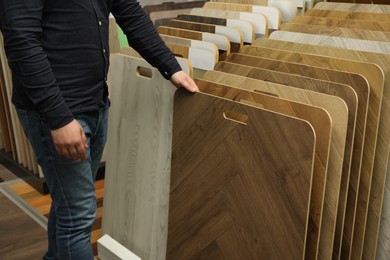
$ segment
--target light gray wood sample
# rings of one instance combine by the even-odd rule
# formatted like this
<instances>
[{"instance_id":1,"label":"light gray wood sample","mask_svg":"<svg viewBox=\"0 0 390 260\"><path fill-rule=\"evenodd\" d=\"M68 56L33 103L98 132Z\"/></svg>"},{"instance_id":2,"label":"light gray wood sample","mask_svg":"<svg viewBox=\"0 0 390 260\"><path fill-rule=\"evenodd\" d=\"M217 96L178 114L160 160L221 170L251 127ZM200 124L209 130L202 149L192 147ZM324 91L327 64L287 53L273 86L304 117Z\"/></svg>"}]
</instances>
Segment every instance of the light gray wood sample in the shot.
<instances>
[{"instance_id":1,"label":"light gray wood sample","mask_svg":"<svg viewBox=\"0 0 390 260\"><path fill-rule=\"evenodd\" d=\"M102 233L109 235L130 250L143 259L160 259L165 255L166 247L168 211L170 169L173 98L175 87L161 76L157 70L148 65L146 61L122 55L111 55L111 61L110 76L112 80L111 93L112 106L110 110L108 140L108 156L106 164L105 186ZM142 76L140 67L150 69L151 77Z\"/></svg>"}]
</instances>

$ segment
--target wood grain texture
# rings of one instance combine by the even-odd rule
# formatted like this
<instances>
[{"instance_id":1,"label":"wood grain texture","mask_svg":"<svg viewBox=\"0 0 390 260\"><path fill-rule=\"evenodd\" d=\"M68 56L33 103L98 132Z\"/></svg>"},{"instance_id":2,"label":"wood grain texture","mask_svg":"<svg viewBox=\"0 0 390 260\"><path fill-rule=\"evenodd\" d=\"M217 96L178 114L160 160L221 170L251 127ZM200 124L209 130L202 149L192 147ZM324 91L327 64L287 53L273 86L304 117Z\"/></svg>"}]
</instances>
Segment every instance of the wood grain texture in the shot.
<instances>
[{"instance_id":1,"label":"wood grain texture","mask_svg":"<svg viewBox=\"0 0 390 260\"><path fill-rule=\"evenodd\" d=\"M184 38L161 34L160 36L166 44L172 51L175 55L180 56L184 58L188 58L193 66L193 67L205 70L209 70L214 68L215 64L219 61L219 54L217 46L214 44L209 42L194 40ZM187 48L181 48L185 46Z\"/></svg>"},{"instance_id":2,"label":"wood grain texture","mask_svg":"<svg viewBox=\"0 0 390 260\"><path fill-rule=\"evenodd\" d=\"M236 11L241 12L256 13L261 14L265 16L268 22L268 25L269 29L278 30L281 22L281 15L280 11L276 8L275 7L263 6L248 5L240 4L229 3L219 2L206 2L203 7L203 8L208 9L214 9L226 11Z\"/></svg>"},{"instance_id":3,"label":"wood grain texture","mask_svg":"<svg viewBox=\"0 0 390 260\"><path fill-rule=\"evenodd\" d=\"M4 44L2 35L0 35L0 55L2 71L2 78L3 86L5 86L6 94L6 96L8 100L9 108L11 119L12 124L10 124L12 127L12 131L14 135L15 143L15 149L13 152L15 156L15 160L20 164L22 163L22 151L21 139L19 136L18 121L15 109L12 104L11 98L12 94L11 78L10 71L7 61L4 48Z\"/></svg>"},{"instance_id":4,"label":"wood grain texture","mask_svg":"<svg viewBox=\"0 0 390 260\"><path fill-rule=\"evenodd\" d=\"M239 19L247 21L253 24L255 34L255 38L268 37L269 29L268 23L266 17L261 14L244 12L232 11L227 11L215 9L195 8L191 10L190 14L207 16L211 16L224 18L235 19Z\"/></svg>"},{"instance_id":5,"label":"wood grain texture","mask_svg":"<svg viewBox=\"0 0 390 260\"><path fill-rule=\"evenodd\" d=\"M205 79L224 84L233 84L237 87L244 88L247 90L254 90L294 101L301 102L324 108L330 114L332 121L332 132L328 168L324 177L324 173L316 175L313 179L312 202L310 206L310 212L313 219L314 223L309 222L309 231L307 239L308 243L306 249L306 258L313 259L317 257L318 251L318 244L321 246L323 240L329 243L323 244L323 249L329 247L328 251L332 252L334 231L336 220L338 203L345 146L346 130L348 118L348 109L344 101L338 97L330 96L303 89L294 88L284 85L267 82L215 71L208 71L204 76ZM318 253L321 254L321 247Z\"/></svg>"},{"instance_id":6,"label":"wood grain texture","mask_svg":"<svg viewBox=\"0 0 390 260\"><path fill-rule=\"evenodd\" d=\"M350 178L348 186L348 194L346 198L356 198L356 187L359 183L365 133L367 113L368 107L369 85L367 81L362 75L353 73L317 67L313 65L310 66L300 63L287 62L282 60L277 60L239 54L233 54L229 56L228 61L237 64L244 64L255 67L264 68L315 78L335 81L352 86L358 95L358 111L356 127ZM338 255L340 251L341 243L341 239L343 236L343 226L345 218L341 220L338 217L336 225L336 230L334 248L335 254ZM342 200L340 197L339 210L342 205ZM347 209L347 201L345 200L345 212Z\"/></svg>"},{"instance_id":7,"label":"wood grain texture","mask_svg":"<svg viewBox=\"0 0 390 260\"><path fill-rule=\"evenodd\" d=\"M365 243L376 243L375 235L378 231L382 207L389 207L389 202L383 200L383 192L385 181L386 172L388 171L388 161L390 132L389 131L390 124L388 115L390 110L389 101L390 95L389 78L386 76L389 75L389 55L377 54L366 52L353 51L345 49L323 46L269 40L268 44L272 44L273 48L280 48L298 51L305 53L314 53L363 62L373 62L383 70L385 76L384 89L383 93L376 91L373 83L379 78L372 77L372 73L367 73L367 66L361 69L361 74L365 75L371 86L370 104L372 103L377 105L382 104L380 115L380 120L378 128L378 140L376 144L376 150L374 150L374 146L370 146L370 150L375 152L375 162L372 177L372 187L365 184L370 178L366 175L364 170L366 166L363 163L363 168L361 180L363 184L361 190L359 194L360 199L357 214L357 219L356 228L360 238L364 232L364 224L362 216L368 214L367 219L367 223L378 223L378 225L370 225L370 229L366 229L368 233L365 237ZM364 212L368 199L364 199L366 193L370 193L368 212ZM371 120L367 120L367 134L370 127ZM364 255L370 254L375 254L375 249L369 253L364 253ZM387 241L385 237L380 237L379 240ZM366 248L375 248L376 246L363 247ZM358 249L363 249L362 244ZM385 221L386 217L381 220ZM351 68L356 72L356 69Z\"/></svg>"},{"instance_id":8,"label":"wood grain texture","mask_svg":"<svg viewBox=\"0 0 390 260\"><path fill-rule=\"evenodd\" d=\"M242 35L240 31L238 29L234 28L211 25L201 23L197 23L185 21L175 20L171 20L168 22L168 26L171 27L190 30L201 32L213 33L222 35L226 36L229 40L231 47L231 52L238 52L238 50L242 47L243 43Z\"/></svg>"},{"instance_id":9,"label":"wood grain texture","mask_svg":"<svg viewBox=\"0 0 390 260\"><path fill-rule=\"evenodd\" d=\"M190 1L188 2L166 2L159 4L147 5L143 6L143 10L148 14L151 14L152 12L156 12L172 10L183 9L188 9L197 7L201 7L203 6L205 1Z\"/></svg>"},{"instance_id":10,"label":"wood grain texture","mask_svg":"<svg viewBox=\"0 0 390 260\"><path fill-rule=\"evenodd\" d=\"M229 19L209 16L205 16L188 14L179 14L176 19L179 20L189 21L209 24L225 26L238 28L241 32L243 36L243 41L248 44L252 44L254 40L255 36L254 27L252 23L244 20L236 19Z\"/></svg>"},{"instance_id":11,"label":"wood grain texture","mask_svg":"<svg viewBox=\"0 0 390 260\"><path fill-rule=\"evenodd\" d=\"M267 6L269 2L269 0L216 0L215 2L231 3L253 5L260 5Z\"/></svg>"},{"instance_id":12,"label":"wood grain texture","mask_svg":"<svg viewBox=\"0 0 390 260\"><path fill-rule=\"evenodd\" d=\"M290 23L286 23L281 26L281 30L285 31L306 33L311 34L325 35L332 36L347 38L367 40L372 41L389 42L390 38L390 32L377 31L357 29L327 26L315 25L302 24Z\"/></svg>"},{"instance_id":13,"label":"wood grain texture","mask_svg":"<svg viewBox=\"0 0 390 260\"><path fill-rule=\"evenodd\" d=\"M175 96L172 166L167 259L199 259L201 255L215 258L232 257L232 251L237 259L242 259L268 257L272 259L290 257L301 259L303 255L304 237L307 221L311 178L315 139L313 129L307 122L268 111L199 93L194 96L180 89ZM229 110L248 120L245 124L224 118L230 115ZM290 151L287 156L282 155L285 148ZM279 250L281 244L285 250ZM268 131L273 126L274 131ZM302 144L294 141L301 140ZM241 156L235 156L238 152Z\"/></svg>"},{"instance_id":14,"label":"wood grain texture","mask_svg":"<svg viewBox=\"0 0 390 260\"><path fill-rule=\"evenodd\" d=\"M382 22L362 20L344 19L329 18L325 17L303 16L297 16L292 22L294 23L309 24L327 26L341 27L345 28L358 29L378 31L390 32L390 22Z\"/></svg>"},{"instance_id":15,"label":"wood grain texture","mask_svg":"<svg viewBox=\"0 0 390 260\"><path fill-rule=\"evenodd\" d=\"M241 65L226 62L222 62L216 65L215 71L217 70L229 73L277 83L318 92L326 94L338 96L345 101L348 107L348 126L347 131L345 151L339 196L339 202L330 209L336 217L336 227L326 228L326 232L335 232L333 245L339 248L341 234L343 229L345 216L345 210L351 166L352 156L353 155L352 150L354 144L355 134L355 128L357 116L357 95L353 88L347 85L305 77L264 69ZM361 152L356 160L361 160ZM248 57L242 57L245 59Z\"/></svg>"},{"instance_id":16,"label":"wood grain texture","mask_svg":"<svg viewBox=\"0 0 390 260\"><path fill-rule=\"evenodd\" d=\"M230 53L230 45L229 41L226 36L221 35L217 34L205 33L194 31L176 28L164 26L158 26L157 31L161 34L169 35L184 38L203 41L210 42L215 44L219 50L219 60L225 60L226 58Z\"/></svg>"},{"instance_id":17,"label":"wood grain texture","mask_svg":"<svg viewBox=\"0 0 390 260\"><path fill-rule=\"evenodd\" d=\"M389 5L371 4L347 3L340 3L324 2L320 2L313 7L316 9L330 10L343 11L359 12L378 13L390 13L390 7Z\"/></svg>"},{"instance_id":18,"label":"wood grain texture","mask_svg":"<svg viewBox=\"0 0 390 260\"><path fill-rule=\"evenodd\" d=\"M118 26L115 20L115 18L111 17L109 19L109 42L110 52L111 54L120 52L120 48L118 34Z\"/></svg>"},{"instance_id":19,"label":"wood grain texture","mask_svg":"<svg viewBox=\"0 0 390 260\"><path fill-rule=\"evenodd\" d=\"M105 188L102 230L104 234L108 234L123 245L143 259L159 259L165 255L168 217L169 183L171 148L172 115L174 87L170 82L165 80L159 73L144 61L127 56L117 55L112 55L110 72L112 80L111 93L112 104L109 118L108 149L109 153L106 163ZM139 76L137 69L141 67L149 68L152 72L152 78Z\"/></svg>"},{"instance_id":20,"label":"wood grain texture","mask_svg":"<svg viewBox=\"0 0 390 260\"><path fill-rule=\"evenodd\" d=\"M281 12L282 16L282 21L285 22L290 21L296 16L298 12L297 5L295 2L289 0L283 1L285 0L265 0L267 1L259 0L261 1L255 0L216 0L216 2L234 3L237 4L261 5L274 7L278 9Z\"/></svg>"},{"instance_id":21,"label":"wood grain texture","mask_svg":"<svg viewBox=\"0 0 390 260\"><path fill-rule=\"evenodd\" d=\"M305 40L310 38L309 43L317 45L322 45L335 47L358 51L373 52L375 53L390 54L390 43L386 42L375 41L356 39L347 38L332 36L323 35L319 35L304 33L293 32L281 31L275 31L270 37L271 39L284 40L289 40L293 42L305 42Z\"/></svg>"},{"instance_id":22,"label":"wood grain texture","mask_svg":"<svg viewBox=\"0 0 390 260\"><path fill-rule=\"evenodd\" d=\"M13 203L4 195L0 191L0 204L2 207L2 213L0 216L0 220L2 224L0 231L0 244L1 242L0 253L3 259L12 259L16 260L31 259L41 259L47 249L47 231L43 228L24 212Z\"/></svg>"},{"instance_id":23,"label":"wood grain texture","mask_svg":"<svg viewBox=\"0 0 390 260\"><path fill-rule=\"evenodd\" d=\"M305 13L305 15L319 17L324 17L333 18L344 19L365 20L383 22L390 22L390 14L384 13L380 13L358 12L345 11L327 10L315 9L311 9Z\"/></svg>"},{"instance_id":24,"label":"wood grain texture","mask_svg":"<svg viewBox=\"0 0 390 260\"><path fill-rule=\"evenodd\" d=\"M4 102L8 100L6 98L3 94L3 91L5 91L1 80L0 81L0 122L1 130L2 142L3 148L7 153L12 151L12 139L9 132L10 128L8 124L9 111L8 110L8 102L6 103Z\"/></svg>"},{"instance_id":25,"label":"wood grain texture","mask_svg":"<svg viewBox=\"0 0 390 260\"><path fill-rule=\"evenodd\" d=\"M191 64L188 59L185 59L180 57L176 57L176 59L184 72L188 74L191 77L193 77L193 68ZM133 48L129 47L123 47L121 50L120 54L126 55L137 58L143 59L138 52L136 52ZM109 88L111 85L111 79L112 78L108 77Z\"/></svg>"}]
</instances>

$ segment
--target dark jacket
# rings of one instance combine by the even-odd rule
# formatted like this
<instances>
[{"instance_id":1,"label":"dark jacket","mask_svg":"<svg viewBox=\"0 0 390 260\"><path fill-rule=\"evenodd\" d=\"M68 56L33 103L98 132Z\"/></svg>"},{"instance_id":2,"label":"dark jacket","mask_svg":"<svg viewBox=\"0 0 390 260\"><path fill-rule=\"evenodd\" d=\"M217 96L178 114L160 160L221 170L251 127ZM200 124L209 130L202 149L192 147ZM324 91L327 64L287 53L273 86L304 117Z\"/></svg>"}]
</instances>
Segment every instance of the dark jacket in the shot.
<instances>
[{"instance_id":1,"label":"dark jacket","mask_svg":"<svg viewBox=\"0 0 390 260\"><path fill-rule=\"evenodd\" d=\"M73 115L84 112L97 110L105 104L108 94L106 80L109 65L108 22L110 11L114 16L117 22L127 36L129 42L149 63L158 68L165 78L169 79L173 73L179 71L180 67L170 51L161 40L148 16L143 11L138 2L133 0L0 0L0 27L4 37L4 43L9 65L12 71L13 87L13 95L12 100L15 106L21 109L33 110L39 112L43 118L47 119L52 129L62 127L73 120Z\"/></svg>"}]
</instances>

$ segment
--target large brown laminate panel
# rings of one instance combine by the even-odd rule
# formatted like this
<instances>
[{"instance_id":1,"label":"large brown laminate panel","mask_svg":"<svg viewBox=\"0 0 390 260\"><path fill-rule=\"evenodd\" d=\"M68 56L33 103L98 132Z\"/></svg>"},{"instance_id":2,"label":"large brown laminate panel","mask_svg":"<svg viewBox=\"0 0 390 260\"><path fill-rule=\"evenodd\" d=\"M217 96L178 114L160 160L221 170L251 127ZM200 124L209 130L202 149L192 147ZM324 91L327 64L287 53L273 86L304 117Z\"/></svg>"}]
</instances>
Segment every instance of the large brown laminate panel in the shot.
<instances>
[{"instance_id":1,"label":"large brown laminate panel","mask_svg":"<svg viewBox=\"0 0 390 260\"><path fill-rule=\"evenodd\" d=\"M305 232L307 223L315 140L313 128L305 121L246 105L200 93L193 95L180 89L175 96L173 123L172 168L170 193L167 259L199 259L201 255L218 259L226 258L245 259L251 258L258 259L266 257L272 259L303 258Z\"/></svg>"}]
</instances>

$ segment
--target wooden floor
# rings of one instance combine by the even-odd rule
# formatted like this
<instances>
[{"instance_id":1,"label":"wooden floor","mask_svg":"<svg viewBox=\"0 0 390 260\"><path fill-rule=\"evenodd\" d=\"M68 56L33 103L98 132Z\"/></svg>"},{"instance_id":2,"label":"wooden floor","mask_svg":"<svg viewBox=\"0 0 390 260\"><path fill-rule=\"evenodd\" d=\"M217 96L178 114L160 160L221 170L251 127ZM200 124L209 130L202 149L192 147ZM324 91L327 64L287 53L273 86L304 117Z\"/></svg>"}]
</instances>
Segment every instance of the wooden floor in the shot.
<instances>
[{"instance_id":1,"label":"wooden floor","mask_svg":"<svg viewBox=\"0 0 390 260\"><path fill-rule=\"evenodd\" d=\"M29 216L4 195L0 191L0 204L2 213L0 215L0 255L2 260L8 260L41 259L42 256L47 249L47 239L46 230L37 223Z\"/></svg>"},{"instance_id":2,"label":"wooden floor","mask_svg":"<svg viewBox=\"0 0 390 260\"><path fill-rule=\"evenodd\" d=\"M46 231L22 210L0 192L0 206L3 210L0 216L0 259L11 260L40 259L47 248L47 238ZM50 195L43 195L37 191L27 183L20 179L0 163L0 178L4 181L1 185L6 185L9 189L21 198L41 214L46 217L48 216L51 202ZM98 209L97 218L93 227L91 242L94 250L94 254L97 255L97 247L96 242L101 236L101 228L102 208L104 184L104 180L98 180L95 185L97 198ZM34 239L28 239L29 234L33 234ZM15 221L20 224L15 225Z\"/></svg>"},{"instance_id":3,"label":"wooden floor","mask_svg":"<svg viewBox=\"0 0 390 260\"><path fill-rule=\"evenodd\" d=\"M8 185L8 187L18 195L25 201L40 213L46 217L48 217L51 201L50 195L43 195L37 191L32 187L24 181L20 180L20 181ZM103 196L104 184L104 180L98 180L95 184L97 200L98 207L97 216L96 220L93 226L92 236L91 241L94 251L94 255L97 255L97 246L96 242L101 236L101 230L102 208Z\"/></svg>"}]
</instances>

